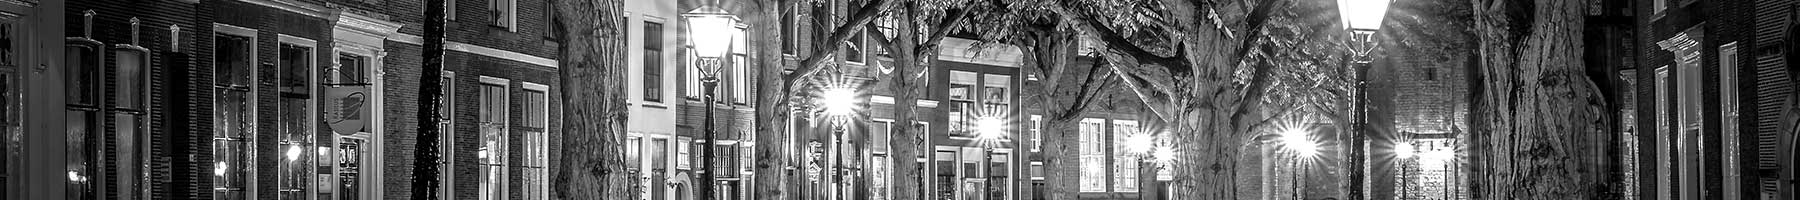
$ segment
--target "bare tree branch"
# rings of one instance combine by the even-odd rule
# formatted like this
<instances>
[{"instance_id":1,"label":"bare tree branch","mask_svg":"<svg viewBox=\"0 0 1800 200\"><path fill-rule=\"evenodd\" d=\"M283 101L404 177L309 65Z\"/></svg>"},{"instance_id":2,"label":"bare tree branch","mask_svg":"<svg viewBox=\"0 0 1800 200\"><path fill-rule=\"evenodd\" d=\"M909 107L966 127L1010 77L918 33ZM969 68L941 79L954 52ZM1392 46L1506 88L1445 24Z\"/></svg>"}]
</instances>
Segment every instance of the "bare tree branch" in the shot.
<instances>
[{"instance_id":1,"label":"bare tree branch","mask_svg":"<svg viewBox=\"0 0 1800 200\"><path fill-rule=\"evenodd\" d=\"M845 41L854 34L861 33L864 24L867 24L882 13L882 8L887 6L893 1L883 0L871 0L852 12L847 22L836 27L825 40L827 41L818 44L836 44ZM784 85L791 86L797 84L802 78L815 73L822 67L822 63L828 58L834 57L838 48L813 48L814 53L799 62L799 66L791 73L783 76ZM819 15L815 15L815 20L826 20Z\"/></svg>"}]
</instances>

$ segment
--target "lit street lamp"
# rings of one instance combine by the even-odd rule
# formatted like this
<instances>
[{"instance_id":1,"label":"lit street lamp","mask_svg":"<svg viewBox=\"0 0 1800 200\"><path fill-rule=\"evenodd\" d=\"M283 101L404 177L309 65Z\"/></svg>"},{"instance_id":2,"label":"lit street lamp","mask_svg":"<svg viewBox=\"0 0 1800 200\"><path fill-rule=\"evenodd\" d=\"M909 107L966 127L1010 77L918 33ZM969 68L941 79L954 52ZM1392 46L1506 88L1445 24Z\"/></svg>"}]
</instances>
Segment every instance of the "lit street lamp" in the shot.
<instances>
[{"instance_id":1,"label":"lit street lamp","mask_svg":"<svg viewBox=\"0 0 1800 200\"><path fill-rule=\"evenodd\" d=\"M827 148L828 153L824 157L823 167L829 167L829 173L822 173L823 176L829 177L829 188L823 192L829 196L841 196L837 193L842 191L841 184L845 181L841 171L849 171L848 167L842 166L843 151L842 147L843 139L848 132L847 130L854 118L858 117L860 108L856 83L850 79L846 78L840 73L838 78L820 84L821 88L818 92L814 104L818 107L816 111L828 122L832 130Z\"/></svg>"},{"instance_id":2,"label":"lit street lamp","mask_svg":"<svg viewBox=\"0 0 1800 200\"><path fill-rule=\"evenodd\" d=\"M1348 193L1347 198L1351 200L1364 200L1364 188L1363 181L1366 177L1367 166L1366 161L1368 125L1367 72L1373 59L1370 54L1378 46L1373 37L1380 28L1392 0L1337 0L1341 23L1352 35L1350 44L1353 60L1356 67L1354 73L1356 80L1355 108L1354 117L1357 121L1352 134L1350 145L1349 165L1358 168L1350 172Z\"/></svg>"},{"instance_id":3,"label":"lit street lamp","mask_svg":"<svg viewBox=\"0 0 1800 200\"><path fill-rule=\"evenodd\" d=\"M686 20L689 30L689 37L699 64L695 66L699 69L704 88L704 102L707 106L704 119L705 128L700 170L696 171L702 183L698 185L700 190L698 195L701 200L708 200L713 199L713 186L717 183L713 174L714 146L716 146L713 115L715 91L718 83L718 71L723 65L721 59L731 47L735 36L734 32L739 19L716 5L705 5L681 15Z\"/></svg>"}]
</instances>

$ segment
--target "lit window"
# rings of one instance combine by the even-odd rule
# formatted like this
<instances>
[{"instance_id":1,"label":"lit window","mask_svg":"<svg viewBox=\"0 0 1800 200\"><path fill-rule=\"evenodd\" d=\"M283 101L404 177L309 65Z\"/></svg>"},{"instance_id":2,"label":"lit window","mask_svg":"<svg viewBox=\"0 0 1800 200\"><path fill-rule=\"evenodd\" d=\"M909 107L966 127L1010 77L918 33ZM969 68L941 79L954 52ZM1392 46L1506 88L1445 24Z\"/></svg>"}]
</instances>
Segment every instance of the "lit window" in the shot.
<instances>
[{"instance_id":1,"label":"lit window","mask_svg":"<svg viewBox=\"0 0 1800 200\"><path fill-rule=\"evenodd\" d=\"M497 82L484 81L481 89L480 114L479 123L481 127L480 144L477 155L480 164L479 199L486 200L498 200L507 199L508 164L508 126L508 86L506 81L502 80Z\"/></svg>"},{"instance_id":2,"label":"lit window","mask_svg":"<svg viewBox=\"0 0 1800 200\"><path fill-rule=\"evenodd\" d=\"M1112 138L1114 138L1113 148L1114 158L1115 183L1112 189L1116 192L1137 192L1138 178L1139 156L1130 154L1125 150L1126 144L1127 136L1136 132L1137 126L1136 121L1116 120L1113 124Z\"/></svg>"},{"instance_id":3,"label":"lit window","mask_svg":"<svg viewBox=\"0 0 1800 200\"><path fill-rule=\"evenodd\" d=\"M280 136L279 149L281 160L278 170L280 199L306 199L313 191L315 172L315 160L313 151L317 149L315 142L317 133L312 129L318 127L312 117L313 61L313 47L282 43L278 48L277 83L276 87L280 95L277 102L279 123L276 124Z\"/></svg>"},{"instance_id":4,"label":"lit window","mask_svg":"<svg viewBox=\"0 0 1800 200\"><path fill-rule=\"evenodd\" d=\"M516 0L490 0L488 6L490 17L493 26L505 28L509 31L516 31Z\"/></svg>"},{"instance_id":5,"label":"lit window","mask_svg":"<svg viewBox=\"0 0 1800 200\"><path fill-rule=\"evenodd\" d=\"M750 90L752 87L749 74L753 61L748 59L745 40L741 39L735 39L733 43L732 61L733 65L731 77L734 103L741 104L748 104L750 97ZM745 30L740 28L735 37L741 38Z\"/></svg>"},{"instance_id":6,"label":"lit window","mask_svg":"<svg viewBox=\"0 0 1800 200\"><path fill-rule=\"evenodd\" d=\"M548 184L547 139L546 132L548 132L548 105L547 86L527 83L526 89L522 101L524 124L523 123L524 135L521 147L525 148L522 154L524 163L521 167L524 174L522 178L524 182L522 188L524 199L529 200L548 200Z\"/></svg>"},{"instance_id":7,"label":"lit window","mask_svg":"<svg viewBox=\"0 0 1800 200\"><path fill-rule=\"evenodd\" d=\"M1081 120L1079 128L1080 134L1079 142L1080 158L1079 165L1081 166L1079 183L1081 192L1106 192L1106 161L1107 155L1104 146L1105 142L1104 138L1105 124L1105 119L1091 118Z\"/></svg>"},{"instance_id":8,"label":"lit window","mask_svg":"<svg viewBox=\"0 0 1800 200\"><path fill-rule=\"evenodd\" d=\"M256 68L255 53L255 41L254 37L223 34L217 34L213 40L215 45L214 84L214 132L212 136L213 161L212 165L213 181L213 197L223 199L250 199L248 187L251 182L251 170L255 151L248 145L253 142L256 128L253 123L255 102L251 100L253 87L252 82Z\"/></svg>"},{"instance_id":9,"label":"lit window","mask_svg":"<svg viewBox=\"0 0 1800 200\"><path fill-rule=\"evenodd\" d=\"M1031 140L1031 144L1030 148L1032 152L1037 152L1041 151L1042 141L1042 135L1041 130L1043 121L1041 115L1032 115L1028 118L1030 118L1032 124L1030 126Z\"/></svg>"}]
</instances>

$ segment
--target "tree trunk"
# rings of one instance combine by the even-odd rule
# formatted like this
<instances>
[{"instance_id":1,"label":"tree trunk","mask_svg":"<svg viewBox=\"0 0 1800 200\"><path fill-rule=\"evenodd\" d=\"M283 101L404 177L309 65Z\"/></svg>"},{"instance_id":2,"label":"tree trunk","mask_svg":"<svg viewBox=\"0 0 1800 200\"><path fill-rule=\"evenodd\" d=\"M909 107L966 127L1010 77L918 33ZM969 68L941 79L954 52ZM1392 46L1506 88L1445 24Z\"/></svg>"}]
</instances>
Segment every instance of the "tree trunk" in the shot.
<instances>
[{"instance_id":1,"label":"tree trunk","mask_svg":"<svg viewBox=\"0 0 1800 200\"><path fill-rule=\"evenodd\" d=\"M626 169L623 146L627 116L626 97L628 92L620 82L624 82L626 71L623 31L628 27L615 17L621 14L622 1L614 0L566 0L553 2L554 12L561 20L555 24L564 28L557 54L562 58L559 69L564 112L562 158L555 174L554 190L559 199L638 199L637 182Z\"/></svg>"},{"instance_id":2,"label":"tree trunk","mask_svg":"<svg viewBox=\"0 0 1800 200\"><path fill-rule=\"evenodd\" d=\"M420 91L431 91L421 93L418 97L417 105L419 109L416 118L418 126L417 130L418 134L415 145L415 154L411 195L413 200L431 200L438 199L438 160L441 159L438 151L439 126L435 122L439 117L438 106L442 95L439 91L442 86L441 79L444 61L445 13L445 2L441 0L427 0L425 8L423 63L420 79Z\"/></svg>"},{"instance_id":3,"label":"tree trunk","mask_svg":"<svg viewBox=\"0 0 1800 200\"><path fill-rule=\"evenodd\" d=\"M1598 157L1589 149L1605 149L1590 141L1600 140L1608 134L1604 126L1612 117L1604 112L1606 103L1594 81L1585 76L1581 43L1567 42L1582 40L1584 3L1577 1L1539 0L1533 5L1509 5L1528 2L1502 1L1476 1L1475 8L1477 33L1481 53L1480 76L1487 80L1478 84L1481 98L1476 100L1482 106L1472 114L1483 121L1473 128L1477 142L1470 145L1481 151L1471 157L1481 163L1478 183L1482 186L1477 192L1483 199L1597 199L1612 190L1602 179L1609 170L1601 159L1585 159Z\"/></svg>"},{"instance_id":4,"label":"tree trunk","mask_svg":"<svg viewBox=\"0 0 1800 200\"><path fill-rule=\"evenodd\" d=\"M1174 144L1175 151L1180 153L1175 155L1173 167L1176 176L1173 188L1175 195L1187 199L1237 199L1236 176L1237 162L1240 156L1238 147L1244 142L1237 136L1243 132L1225 124L1237 121L1228 116L1228 112L1223 112L1202 110L1201 112L1188 112L1182 116L1195 116L1187 119L1174 120L1169 122L1173 127Z\"/></svg>"},{"instance_id":5,"label":"tree trunk","mask_svg":"<svg viewBox=\"0 0 1800 200\"><path fill-rule=\"evenodd\" d=\"M752 38L781 38L779 39L755 39L747 41L756 55L752 58L758 67L756 81L755 115L758 120L754 124L755 130L754 163L754 196L758 199L788 199L787 189L789 185L802 182L788 182L791 176L788 170L792 165L790 155L800 153L787 151L791 137L787 128L792 112L786 100L792 92L792 85L785 84L783 70L784 66L781 54L781 40L793 40L798 38L782 34L777 25L781 11L787 3L770 0L757 0L747 4L749 12L743 15L747 24L760 24L765 26L752 26L748 34Z\"/></svg>"},{"instance_id":6,"label":"tree trunk","mask_svg":"<svg viewBox=\"0 0 1800 200\"><path fill-rule=\"evenodd\" d=\"M1077 149L1079 131L1077 121L1078 117L1057 118L1053 117L1047 117L1042 121L1043 125L1040 129L1043 139L1044 147L1042 147L1046 185L1044 193L1050 200L1075 200L1079 187L1080 170Z\"/></svg>"}]
</instances>

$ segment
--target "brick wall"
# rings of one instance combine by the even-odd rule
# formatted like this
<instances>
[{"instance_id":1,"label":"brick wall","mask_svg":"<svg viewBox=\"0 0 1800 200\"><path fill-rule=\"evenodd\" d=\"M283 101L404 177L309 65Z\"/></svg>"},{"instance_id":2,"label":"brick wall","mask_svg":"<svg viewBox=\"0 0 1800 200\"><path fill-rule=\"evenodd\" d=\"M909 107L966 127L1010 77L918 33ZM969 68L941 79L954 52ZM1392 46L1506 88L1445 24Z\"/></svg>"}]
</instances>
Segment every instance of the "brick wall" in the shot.
<instances>
[{"instance_id":1,"label":"brick wall","mask_svg":"<svg viewBox=\"0 0 1800 200\"><path fill-rule=\"evenodd\" d=\"M523 114L523 83L528 82L550 86L547 92L550 114L547 137L549 154L549 169L553 174L559 165L561 142L561 91L557 71L552 68L480 55L452 51L446 54L446 70L455 72L453 116L454 152L443 154L453 159L455 171L454 178L458 182L447 185L456 189L456 199L474 199L478 194L479 166L476 154L481 143L478 122L480 75L509 80L509 151L509 194L515 198L521 198L523 151ZM419 46L389 41L386 46L390 53L385 59L384 89L386 145L384 169L385 198L408 198L411 190L413 154L416 150L417 102L419 95L420 57L407 55L421 55Z\"/></svg>"},{"instance_id":2,"label":"brick wall","mask_svg":"<svg viewBox=\"0 0 1800 200\"><path fill-rule=\"evenodd\" d=\"M1393 67L1396 74L1393 102L1396 107L1394 113L1395 127L1399 131L1415 133L1448 133L1452 131L1452 126L1461 126L1460 120L1467 111L1466 95L1469 90L1466 79L1466 57L1460 53L1445 55L1423 55L1428 52L1406 49L1395 49L1405 53L1395 55L1395 65L1385 67Z\"/></svg>"},{"instance_id":3,"label":"brick wall","mask_svg":"<svg viewBox=\"0 0 1800 200\"><path fill-rule=\"evenodd\" d=\"M104 49L101 79L109 83L118 79L119 75L109 68L117 62L111 55L117 49L110 46L131 44L131 17L140 20L137 45L149 50L145 67L150 84L145 86L147 91L147 123L148 131L141 140L148 140L149 175L150 184L146 185L155 199L169 199L192 198L196 191L191 187L184 187L201 177L187 162L186 152L191 152L190 131L202 127L192 126L172 126L194 117L196 113L189 109L209 105L189 100L195 87L207 88L186 83L189 76L211 72L198 70L186 54L194 52L194 27L191 20L197 16L193 5L174 1L163 1L123 4L113 1L79 1L70 3L63 13L66 37L80 37L83 33L83 12L90 10L95 12L91 38L109 46ZM101 129L88 133L100 135L99 146L89 146L89 150L105 148L106 154L100 155L98 166L107 181L94 184L116 184L124 180L112 175L125 166L118 166L116 162L122 152L112 147L124 142L110 135L124 127L111 120L101 120ZM171 52L170 25L182 28L179 40L182 48ZM112 188L97 188L96 197L113 198L122 195ZM101 84L101 90L110 95L120 91L112 84ZM118 105L110 96L103 95L103 105Z\"/></svg>"}]
</instances>

